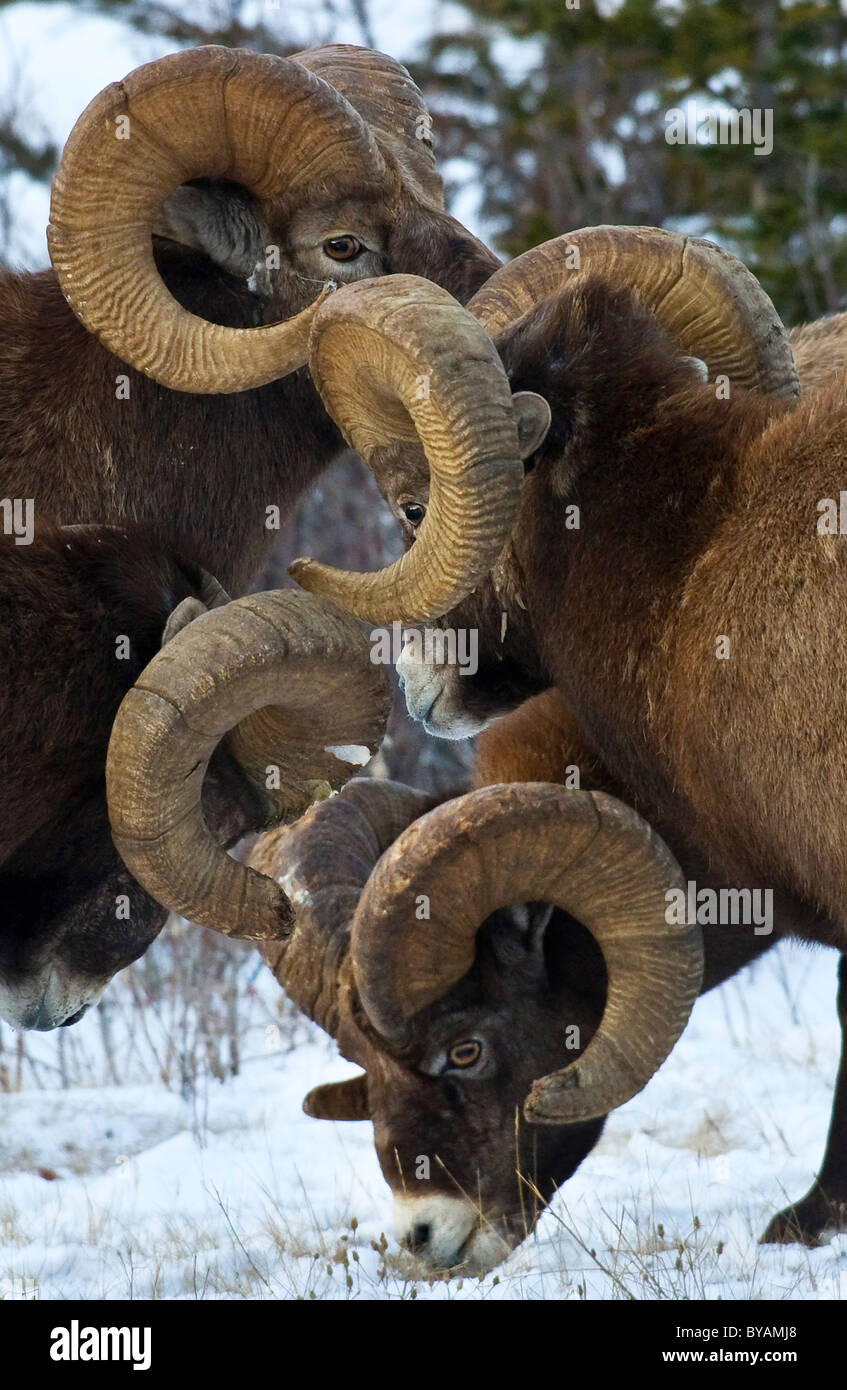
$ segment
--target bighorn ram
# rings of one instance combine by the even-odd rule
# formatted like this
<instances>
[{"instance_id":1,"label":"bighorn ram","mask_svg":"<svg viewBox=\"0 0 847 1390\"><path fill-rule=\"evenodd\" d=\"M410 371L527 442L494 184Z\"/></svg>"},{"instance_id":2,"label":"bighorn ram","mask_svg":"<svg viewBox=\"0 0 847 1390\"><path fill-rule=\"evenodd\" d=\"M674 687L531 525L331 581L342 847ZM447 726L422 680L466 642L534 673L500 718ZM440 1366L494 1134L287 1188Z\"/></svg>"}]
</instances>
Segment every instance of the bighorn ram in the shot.
<instances>
[{"instance_id":1,"label":"bighorn ram","mask_svg":"<svg viewBox=\"0 0 847 1390\"><path fill-rule=\"evenodd\" d=\"M129 548L145 524L155 556L140 595L140 560L122 557L136 591L120 592L117 565L109 580L124 618L103 650L102 593L76 581L54 541L19 546L9 535L4 559L11 639L26 703L2 726L0 757L14 846L0 862L0 888L21 884L5 945L15 958L4 971L13 998L6 1016L60 1022L81 1008L52 1004L21 942L37 938L40 962L67 932L68 914L90 923L114 912L113 880L124 875L107 839L102 760L116 704L151 654L151 615L161 627L183 588L155 590L159 574L200 564L236 592L246 587L273 541L267 512L285 509L347 439L367 458L376 443L420 435L432 460L435 505L430 530L433 547L360 581L378 615L432 617L474 586L501 548L519 498L521 471L508 384L484 331L445 290L422 279L390 273L414 266L466 296L497 264L489 252L444 213L420 96L403 68L370 50L332 47L282 60L213 48L178 54L140 69L96 98L70 136L54 188L49 238L54 273L0 277L0 307L14 330L0 353L0 495L31 506L44 536L58 525L115 525ZM45 719L70 732L80 721L91 735L79 781L48 803L32 758L23 755L15 731L22 718L31 721L29 747L54 746ZM45 605L38 622L48 621L55 603L73 616L74 640L46 651L14 613ZM99 845L88 876L67 852L68 825L95 827ZM468 409L457 386L469 362L477 369L488 361L489 390ZM125 965L164 918L155 914L123 937ZM323 302L311 301L330 275L354 281ZM503 506L477 501L473 480L486 475ZM62 678L71 668L102 672L91 687ZM133 662L114 660L116 634L129 640ZM445 421L468 442L444 451ZM329 413L304 373L284 376L308 361ZM19 827L36 825L30 844L20 838ZM463 536L446 551L460 517Z\"/></svg>"},{"instance_id":2,"label":"bighorn ram","mask_svg":"<svg viewBox=\"0 0 847 1390\"><path fill-rule=\"evenodd\" d=\"M282 876L298 912L290 945L267 944L262 952L292 998L339 1042L340 1049L366 1074L310 1093L304 1108L319 1119L372 1119L380 1164L396 1199L398 1235L430 1268L483 1272L529 1233L542 1208L597 1143L608 1110L645 1084L683 1028L694 992L718 985L788 932L812 931L815 917L777 893L770 935L722 923L703 929L701 986L699 928L667 926L665 891L686 878L717 892L730 886L724 875L678 835L674 847L683 871L639 818L607 793L622 790L585 746L558 691L533 698L481 736L475 754L475 792L437 807L409 787L354 781L291 828L262 835L249 862L271 876ZM845 1215L844 1150L847 1066L842 1062L824 1165L808 1197L773 1218L764 1239L816 1241ZM560 785L576 763L594 791L564 792ZM840 1014L847 1025L843 966Z\"/></svg>"},{"instance_id":3,"label":"bighorn ram","mask_svg":"<svg viewBox=\"0 0 847 1390\"><path fill-rule=\"evenodd\" d=\"M50 943L64 939L71 920L92 924L116 915L114 881L125 877L107 837L103 776L105 746L117 704L155 647L170 610L186 592L186 564L161 543L159 528L151 528L150 550L132 558L138 528L116 532L111 563L105 588L98 586L101 571L73 545L65 548L59 535L22 547L4 538L6 638L18 685L5 693L13 712L0 726L0 761L14 839L0 863L0 889L18 882L17 915L6 937L18 959L15 996L26 1004L7 1006L7 1018L43 1020L47 1027L80 1013L79 989L61 991L76 1007L53 1007L41 981L44 972L23 960L22 938L36 942L41 965L50 960ZM455 534L466 521L467 528L434 569L424 547L374 576L359 576L377 613L385 603L403 613L408 599L424 612L439 611L452 595L464 593L473 570L502 547L521 492L521 448L507 379L494 349L478 323L447 292L419 278L394 275L344 287L315 312L310 341L310 365L326 401L363 453L398 432L421 439L432 461L434 482L431 518L434 533ZM58 799L46 801L42 749L57 758L61 731L73 743L78 725L87 732L73 776L58 778ZM127 930L120 965L132 961L165 919L144 901L139 940ZM74 823L77 846L87 825L98 842L84 871L68 850L68 825ZM234 816L242 828L261 828L274 819L273 807L253 799L253 816ZM465 402L460 382L469 365L487 384L478 401ZM210 681L218 652L188 645L198 662L198 678ZM287 705L289 666L280 665L280 687L264 686L267 703ZM143 883L165 907L181 910L180 896L146 877ZM470 494L481 476L501 505L474 504ZM57 605L68 621L53 632L51 621ZM353 619L347 619L362 651L370 652ZM324 742L374 744L372 739L328 738ZM119 660L118 639L132 652L132 661ZM30 732L22 745L17 734L22 721ZM177 784L172 797L181 807L184 788ZM151 787L165 764L150 767ZM298 611L308 614L307 596L300 594ZM425 373L428 391L419 396L418 383ZM329 719L330 710L315 709L315 719ZM84 549L96 543L82 528ZM360 717L373 721L367 705ZM181 623L195 610L182 610ZM310 697L319 704L320 686Z\"/></svg>"},{"instance_id":4,"label":"bighorn ram","mask_svg":"<svg viewBox=\"0 0 847 1390\"><path fill-rule=\"evenodd\" d=\"M725 585L713 620L698 573L743 501L752 517L757 486L775 507L780 474L803 490L815 465L822 496L832 495L842 426L833 426L831 463L809 429L816 416L837 419L837 390L798 404L791 355L768 301L739 265L708 246L631 231L581 235L583 268L594 252L659 301L654 318L634 295L590 278L526 314L496 340L514 387L519 442L531 465L516 526L492 577L446 622L475 624L482 638L480 674L461 677L404 664L411 706L441 732L477 727L544 684L556 683L565 726L548 724L511 765L506 742L480 775L498 783L437 808L411 789L353 783L290 830L261 837L251 867L283 881L298 911L292 936L264 952L297 1003L331 1033L367 1076L309 1098L310 1113L373 1119L384 1172L401 1201L401 1231L431 1266L484 1269L522 1236L542 1204L594 1145L607 1111L644 1085L680 1033L702 980L698 929L666 920L667 892L684 883L735 890L773 888L774 933L724 924L707 927L705 985L725 979L784 933L843 947L843 917L785 870L793 847L834 845L828 821L809 827L774 774L757 790L739 754L723 787L712 745L746 736L750 775L768 754L767 736L789 749L794 723L807 770L817 731L773 673L801 660L794 632L813 640L791 605L804 604L774 565L731 602L737 569L771 538L764 526L741 538L713 582ZM827 1226L844 1220L847 1184L842 1155L846 1080L841 1077L825 1167L808 1197L773 1220L767 1238L818 1240ZM411 451L394 446L376 454L376 471L399 514L427 506L426 465ZM809 444L806 474L767 450L802 417ZM520 297L507 268L477 297L504 312ZM763 861L763 833L777 816L798 838ZM582 775L578 794L550 784L560 752ZM839 678L833 661L810 677L810 694ZM786 651L775 642L771 594L779 593ZM703 381L702 363L730 386L729 398ZM728 636L733 657L721 663L713 639ZM828 572L812 555L804 567L820 584ZM556 268L556 247L539 256L543 275ZM689 646L700 640L701 666L693 672ZM564 1068L572 1025L577 1062ZM647 814L654 831L611 795ZM464 386L474 400L481 394L471 372ZM772 703L764 715L755 702L763 689ZM715 796L698 815L701 788ZM755 641L769 661L750 662ZM811 493L807 526L819 516ZM808 883L827 882L815 866Z\"/></svg>"},{"instance_id":5,"label":"bighorn ram","mask_svg":"<svg viewBox=\"0 0 847 1390\"><path fill-rule=\"evenodd\" d=\"M129 874L114 845L106 807L104 769L109 732L128 683L138 680L129 699L146 720L136 740L121 738L121 714L112 743L112 764L140 768L156 800L143 821L133 820L134 806L118 802L115 815L142 840L154 819L156 834L176 818L182 835L197 834L184 849L195 869L203 863L200 828L212 844L232 845L246 833L299 813L316 797L340 785L381 739L390 701L385 674L369 661L369 647L355 621L332 604L289 591L226 603L226 594L198 567L175 562L144 529L86 528L40 531L27 551L26 572L11 544L0 539L0 636L3 814L0 874L0 1016L18 1027L46 1029L77 1021L117 971L141 954L161 929L168 912ZM166 797L160 783L169 763L155 752L155 738L168 718L177 735L172 744L191 747L191 763ZM209 883L228 905L227 930L236 935L260 930L252 917L246 924L225 892L227 858L222 872ZM264 930L284 934L291 917L281 891ZM203 781L212 748L231 729L219 748ZM31 709L35 690L41 691L39 711ZM147 847L155 863L161 840ZM185 675L171 678L181 656ZM123 845L128 860L143 852Z\"/></svg>"},{"instance_id":6,"label":"bighorn ram","mask_svg":"<svg viewBox=\"0 0 847 1390\"><path fill-rule=\"evenodd\" d=\"M596 756L589 757L559 692L550 691L528 702L481 737L476 759L477 791L442 804L411 788L379 781L350 781L336 798L312 808L296 825L262 834L248 862L253 869L284 885L297 915L290 937L260 947L289 996L330 1035L365 1074L311 1092L304 1106L316 1118L372 1120L380 1164L396 1199L398 1235L431 1268L481 1272L495 1264L529 1232L542 1208L598 1141L608 1111L646 1084L683 1029L695 996L732 975L786 932L812 931L814 916L778 892L770 934L723 924L701 928L668 920L668 894L689 880L717 892L732 885L696 848L675 835L682 872L658 835L611 793L620 791ZM836 1092L829 1146L820 1178L805 1201L774 1218L767 1239L814 1239L841 1214L838 1201L846 1075ZM568 791L561 784L576 761L594 790ZM208 897L201 872L194 895L204 911Z\"/></svg>"},{"instance_id":7,"label":"bighorn ram","mask_svg":"<svg viewBox=\"0 0 847 1390\"><path fill-rule=\"evenodd\" d=\"M738 262L704 243L645 229L592 229L541 246L498 272L468 306L492 332L513 386L549 404L551 424L546 440L529 455L521 508L508 545L485 585L442 621L479 632L479 672L472 676L419 661L415 647L400 661L410 712L439 736L463 737L548 685L559 689L579 736L578 766L600 762L611 785L661 832L678 855L685 844L739 887L770 889L786 903L797 935L844 951L847 942L843 901L847 884L841 779L847 710L840 632L845 597L837 509L847 458L843 377L799 397L789 342L767 298ZM418 521L427 507L426 472L414 451L386 450L377 474L398 515ZM812 1193L797 1209L800 1232L814 1238L827 1222ZM843 1224L847 1174L843 1163L827 1177L827 1193Z\"/></svg>"},{"instance_id":8,"label":"bighorn ram","mask_svg":"<svg viewBox=\"0 0 847 1390\"><path fill-rule=\"evenodd\" d=\"M324 410L303 367L317 298L323 286L412 271L466 299L500 263L446 211L432 153L427 109L405 69L386 55L354 47L330 45L284 59L215 47L199 48L148 63L95 97L70 134L54 184L48 236L53 270L34 274L0 273L0 317L6 326L0 359L0 498L34 499L36 516L60 524L150 522L168 550L187 546L230 592L239 594L259 572L277 533L272 527L343 446L340 432Z\"/></svg>"},{"instance_id":9,"label":"bighorn ram","mask_svg":"<svg viewBox=\"0 0 847 1390\"><path fill-rule=\"evenodd\" d=\"M357 779L290 827L261 836L246 867L226 861L233 885L220 894L209 890L211 874L174 830L165 873L155 882L149 862L127 859L133 871L160 896L169 874L188 915L226 929L234 903L249 902L257 937L282 884L295 911L294 925L283 941L265 940L261 951L294 1001L337 1040L344 1054L364 1067L367 1074L340 1086L320 1087L306 1101L308 1113L342 1119L373 1118L380 1162L392 1188L419 1224L431 1223L432 1239L409 1232L433 1264L481 1269L497 1262L531 1227L539 1199L515 1178L515 1166L537 1177L545 1201L598 1137L605 1112L645 1083L679 1037L700 987L702 950L699 928L667 924L665 892L683 881L670 853L642 820L621 802L544 784L491 787L436 807L425 794L395 783ZM161 829L155 815L163 778L148 789L149 768L166 765L165 801L193 763L194 749L169 748L166 732L139 769L130 760L110 774L110 808L124 849L123 804L146 805L148 840ZM544 973L545 901L578 918L571 935L549 933L561 966L555 983ZM146 739L148 715L127 698L113 736L123 744ZM565 1038L567 1028L583 1029L583 1053L571 1067ZM515 1123L515 1110L532 1090L526 1106L540 1125ZM618 1066L621 1048L629 1061L625 1077ZM586 976L584 990L568 973Z\"/></svg>"}]
</instances>

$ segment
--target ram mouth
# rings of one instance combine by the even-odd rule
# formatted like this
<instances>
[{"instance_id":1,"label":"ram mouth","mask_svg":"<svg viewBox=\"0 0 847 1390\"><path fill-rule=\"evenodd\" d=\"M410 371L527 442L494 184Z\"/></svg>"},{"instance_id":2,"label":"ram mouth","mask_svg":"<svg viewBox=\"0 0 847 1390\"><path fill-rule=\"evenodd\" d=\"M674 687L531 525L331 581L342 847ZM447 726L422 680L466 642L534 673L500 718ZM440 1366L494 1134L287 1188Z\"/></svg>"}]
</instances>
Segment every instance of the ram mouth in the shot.
<instances>
[{"instance_id":1,"label":"ram mouth","mask_svg":"<svg viewBox=\"0 0 847 1390\"><path fill-rule=\"evenodd\" d=\"M430 718L436 705L439 702L441 691L433 697L433 698L426 709L420 717L420 722L425 731L431 733L430 724Z\"/></svg>"},{"instance_id":2,"label":"ram mouth","mask_svg":"<svg viewBox=\"0 0 847 1390\"><path fill-rule=\"evenodd\" d=\"M433 1273L443 1278L451 1278L466 1272L465 1268L471 1245L478 1234L483 1228L484 1224L480 1219L470 1230L467 1236L451 1258L450 1263L443 1266L433 1266Z\"/></svg>"},{"instance_id":3,"label":"ram mouth","mask_svg":"<svg viewBox=\"0 0 847 1390\"><path fill-rule=\"evenodd\" d=\"M475 1225L456 1254L456 1261L448 1272L449 1278L467 1274L477 1277L483 1277L505 1261L513 1252L520 1240L508 1237L499 1231L485 1218L481 1218Z\"/></svg>"},{"instance_id":4,"label":"ram mouth","mask_svg":"<svg viewBox=\"0 0 847 1390\"><path fill-rule=\"evenodd\" d=\"M424 1254L413 1255L417 1265L424 1264L427 1269L427 1277L431 1280L447 1280L464 1276L483 1277L506 1260L523 1238L512 1238L499 1232L492 1223L481 1215L476 1221L461 1244L450 1258L449 1264L429 1265Z\"/></svg>"}]
</instances>

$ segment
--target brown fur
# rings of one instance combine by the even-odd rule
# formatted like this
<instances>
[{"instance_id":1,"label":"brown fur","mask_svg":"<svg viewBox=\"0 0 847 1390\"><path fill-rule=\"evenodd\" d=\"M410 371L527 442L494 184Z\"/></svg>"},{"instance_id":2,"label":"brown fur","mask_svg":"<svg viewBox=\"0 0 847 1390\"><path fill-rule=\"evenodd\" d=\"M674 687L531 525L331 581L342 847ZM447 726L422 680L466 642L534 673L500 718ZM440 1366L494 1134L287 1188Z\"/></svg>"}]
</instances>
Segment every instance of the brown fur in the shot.
<instances>
[{"instance_id":1,"label":"brown fur","mask_svg":"<svg viewBox=\"0 0 847 1390\"><path fill-rule=\"evenodd\" d=\"M102 774L109 731L120 699L158 647L170 610L196 590L197 571L176 558L188 554L237 596L257 578L279 534L266 525L268 507L276 506L284 522L297 499L344 444L304 369L264 388L232 395L197 396L165 389L112 356L74 317L50 271L33 274L0 273L0 317L6 328L0 347L0 499L32 499L39 533L32 547L0 534L0 771L4 796L0 826L0 978L32 975L50 947L70 952L81 971L127 964L160 928L166 914L132 882L110 844ZM318 187L311 206L258 208L243 190L202 180L176 192L163 211L153 249L161 275L176 300L203 318L239 328L286 319L314 299L317 281L301 273L290 240L311 216L318 239L323 219L363 219L380 250L369 254L366 273L411 272L429 276L466 300L498 264L495 257L446 214L405 203L391 210L364 190L346 204L335 190ZM261 823L261 812L222 750L215 759L206 792L207 814L227 842ZM283 265L260 296L226 266L251 267L268 243L281 246ZM117 525L128 534L119 540L105 533L66 545L59 525ZM132 929L114 919L117 892L133 897ZM132 637L132 661L115 660L115 632ZM177 242L190 204L192 249ZM117 385L129 381L129 399L119 399Z\"/></svg>"},{"instance_id":2,"label":"brown fur","mask_svg":"<svg viewBox=\"0 0 847 1390\"><path fill-rule=\"evenodd\" d=\"M341 436L323 408L306 368L260 389L220 396L196 396L163 388L118 360L86 332L65 302L51 270L26 276L0 271L0 320L7 326L0 348L0 497L34 498L36 515L62 524L150 522L166 547L176 547L187 534L203 564L234 596L245 591L260 572L279 534L266 526L267 507L277 505L284 521L299 496L343 448ZM281 272L270 298L263 299L200 253L159 238L156 253L160 271L175 299L202 317L231 326L253 326L289 317L315 297L316 283ZM381 271L426 274L464 299L470 296L498 264L495 258L444 214L416 215L409 209L387 231ZM117 378L129 377L130 399L116 398Z\"/></svg>"},{"instance_id":3,"label":"brown fur","mask_svg":"<svg viewBox=\"0 0 847 1390\"><path fill-rule=\"evenodd\" d=\"M185 535L191 536L204 565L231 592L242 592L256 575L279 532L265 529L266 507L276 503L285 517L297 496L340 449L341 441L304 372L257 391L225 396L194 396L164 389L107 352L76 320L62 297L52 271L29 276L0 275L0 317L15 326L0 348L0 496L34 498L36 516L64 524L146 522L155 525L163 544L172 548ZM193 253L163 250L159 263L170 288L182 303L209 318L235 326L257 322L261 308L245 286ZM130 399L116 399L116 378L129 377Z\"/></svg>"},{"instance_id":4,"label":"brown fur","mask_svg":"<svg viewBox=\"0 0 847 1390\"><path fill-rule=\"evenodd\" d=\"M841 812L847 690L838 617L847 593L842 582L843 541L816 535L818 500L837 495L847 458L847 420L837 382L791 408L737 392L732 401L718 401L709 385L678 388L673 360L666 345L639 332L638 315L622 337L639 347L620 363L620 332L599 295L592 310L601 321L602 342L572 394L567 371L545 385L559 396L567 390L574 433L562 456L541 458L527 483L526 522L517 545L525 579L524 599L536 625L541 657L589 743L600 750L612 774L630 788L650 821L676 825L742 883L778 887L822 910L840 927L830 942L847 942L844 896L847 869ZM562 533L557 483L565 470L574 476L566 499L580 507L580 530ZM716 659L716 644L723 635L730 640L730 659Z\"/></svg>"},{"instance_id":5,"label":"brown fur","mask_svg":"<svg viewBox=\"0 0 847 1390\"><path fill-rule=\"evenodd\" d=\"M622 792L652 823L681 835L706 860L723 864L733 881L772 888L807 906L811 938L842 947L847 923L843 901L847 862L840 807L847 687L842 651L844 541L816 534L819 499L838 496L847 454L847 408L837 371L796 405L735 390L729 401L717 400L713 385L697 383L656 324L631 298L596 281L545 304L503 333L498 344L514 390L537 390L552 405L552 430L530 463L522 507L500 572L444 621L480 631L480 673L453 681L451 693L467 710L490 719L546 685L557 684L583 757L602 758L608 790ZM420 458L396 456L379 481L389 496L420 493ZM799 333L805 343L839 333L837 319ZM718 637L730 638L731 659L716 659ZM579 507L580 529L567 529L568 510ZM812 363L801 352L801 375Z\"/></svg>"},{"instance_id":6,"label":"brown fur","mask_svg":"<svg viewBox=\"0 0 847 1390\"><path fill-rule=\"evenodd\" d=\"M832 378L847 371L847 310L790 330L789 336L803 392L815 390L831 382Z\"/></svg>"},{"instance_id":7,"label":"brown fur","mask_svg":"<svg viewBox=\"0 0 847 1390\"><path fill-rule=\"evenodd\" d=\"M317 1088L306 1101L307 1112L327 1119L372 1119L377 1153L384 1176L401 1204L401 1238L432 1268L478 1273L494 1264L530 1232L544 1206L596 1145L605 1120L565 1126L526 1124L521 1107L534 1080L563 1065L563 1027L578 1028L580 1051L591 1042L606 1007L606 970L597 944L579 920L541 903L499 909L478 926L473 967L447 993L415 1016L408 1045L396 1052L377 1035L359 1005L348 932L357 901L380 852L393 835L431 807L421 794L398 800L399 787L355 780L296 825L261 836L250 859L254 867L287 881L306 902L296 965L275 947L262 951L271 967L306 1011L332 1033L342 1053L365 1072L349 1084ZM493 723L476 741L472 785L542 780L566 784L576 766L582 787L633 799L585 740L560 691L549 689ZM821 1173L807 1197L773 1218L765 1238L817 1243L826 1227L847 1220L843 1157L847 1118L847 1061L836 1088L830 1137ZM809 935L815 929L807 906L776 894L773 935L759 935L736 925L709 926L705 935L704 991L719 984L803 923ZM661 826L686 875L705 888L734 886L673 828ZM483 1067L476 1075L448 1065L449 1049L469 1038L481 1044ZM840 993L840 1015L847 1031L847 986ZM393 806L394 827L386 839L386 801Z\"/></svg>"},{"instance_id":8,"label":"brown fur","mask_svg":"<svg viewBox=\"0 0 847 1390\"><path fill-rule=\"evenodd\" d=\"M580 766L583 786L608 790L632 804L661 833L698 887L719 884L773 890L778 929L844 951L847 940L847 839L844 832L843 769L847 755L847 668L844 661L843 616L847 603L847 551L844 538L817 534L818 502L838 497L847 475L847 404L838 372L795 404L734 390L729 400L718 399L713 385L699 383L652 319L623 292L594 282L539 308L504 333L498 344L514 390L538 391L552 406L552 431L531 460L519 517L501 570L444 623L480 629L480 674L460 679L444 671L438 705L495 717L514 707L516 693L535 694L540 680L559 691L535 705L536 716L553 712L552 727L535 727L529 765L547 772L560 760ZM847 1220L847 1058L842 1057L825 1165L807 1198L773 1220L767 1238L817 1240L826 1223ZM508 719L481 739L479 778L515 776L533 715L518 714L518 745L509 745ZM716 983L744 963L752 934L709 927L707 982ZM492 662L510 667L513 697L487 679ZM383 484L390 495L410 491L401 463ZM847 1023L847 971L842 957L839 1015ZM801 372L812 370L811 332L801 347ZM720 638L729 638L729 659L717 659ZM566 524L572 507L580 509L578 530ZM435 687L422 683L429 705Z\"/></svg>"},{"instance_id":9,"label":"brown fur","mask_svg":"<svg viewBox=\"0 0 847 1390\"><path fill-rule=\"evenodd\" d=\"M635 799L630 789L611 775L594 749L588 747L560 691L554 688L524 703L513 713L496 721L478 737L474 751L473 786L481 787L504 781L540 780L565 784L577 766L581 789L607 792L632 804ZM847 956L841 955L838 1012L842 1033L841 1061L834 1093L828 1138L820 1171L807 1195L774 1216L763 1237L763 1241L798 1241L815 1246L826 1228L847 1225L847 1026ZM713 924L704 931L704 993L725 981L786 935L800 935L812 940L828 938L831 926L806 903L795 901L777 890L774 895L774 930L770 936L758 936L735 925ZM686 879L711 888L733 887L731 879L709 862L671 825L657 826L676 855ZM592 1033L598 1020L591 1020Z\"/></svg>"},{"instance_id":10,"label":"brown fur","mask_svg":"<svg viewBox=\"0 0 847 1390\"><path fill-rule=\"evenodd\" d=\"M43 969L48 958L81 975L101 978L130 963L160 930L168 914L131 879L112 843L106 806L104 771L109 732L120 701L160 646L167 616L184 598L201 594L203 579L199 566L163 550L149 528L96 528L72 534L45 523L37 528L32 545L20 546L0 533L0 764L2 819L0 826L0 982L20 986ZM204 810L220 841L229 843L264 823L264 811L224 749L214 759L204 790ZM130 899L129 919L116 917L117 895ZM129 659L119 656L117 638L129 638Z\"/></svg>"},{"instance_id":11,"label":"brown fur","mask_svg":"<svg viewBox=\"0 0 847 1390\"><path fill-rule=\"evenodd\" d=\"M601 751L605 768L652 824L672 825L740 882L781 889L830 920L829 944L847 942L847 841L842 832L841 772L847 752L847 680L841 631L847 553L842 537L817 536L818 501L837 494L847 471L847 405L838 379L794 404L735 390L729 401L717 400L713 386L697 382L653 320L623 292L594 282L540 309L503 335L498 344L514 390L534 390L549 400L554 418L549 436L533 458L504 570L444 622L480 629L480 673L455 681L461 701L495 716L545 685L560 688L585 746ZM493 660L510 670L514 692L510 702L490 690L487 674ZM730 638L730 660L716 659L719 637ZM579 507L579 529L567 529L568 507ZM408 491L399 468L386 490Z\"/></svg>"}]
</instances>

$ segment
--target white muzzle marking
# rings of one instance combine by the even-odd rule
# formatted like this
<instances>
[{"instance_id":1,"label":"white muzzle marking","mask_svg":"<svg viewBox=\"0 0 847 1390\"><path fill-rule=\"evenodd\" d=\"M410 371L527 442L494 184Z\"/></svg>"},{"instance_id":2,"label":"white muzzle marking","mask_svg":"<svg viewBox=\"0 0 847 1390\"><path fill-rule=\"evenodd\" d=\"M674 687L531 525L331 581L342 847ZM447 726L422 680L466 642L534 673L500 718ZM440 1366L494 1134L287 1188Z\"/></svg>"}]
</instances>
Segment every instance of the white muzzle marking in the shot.
<instances>
[{"instance_id":1,"label":"white muzzle marking","mask_svg":"<svg viewBox=\"0 0 847 1390\"><path fill-rule=\"evenodd\" d=\"M395 1229L398 1241L407 1247L430 1271L453 1271L457 1274L483 1275L503 1261L518 1242L507 1238L493 1229L474 1205L462 1198L439 1195L395 1198L394 1209Z\"/></svg>"},{"instance_id":2,"label":"white muzzle marking","mask_svg":"<svg viewBox=\"0 0 847 1390\"><path fill-rule=\"evenodd\" d=\"M19 1030L47 1031L60 1026L67 1020L99 1000L110 980L89 977L66 970L56 964L51 964L34 973L24 981L12 983L0 977L0 1018Z\"/></svg>"},{"instance_id":3,"label":"white muzzle marking","mask_svg":"<svg viewBox=\"0 0 847 1390\"><path fill-rule=\"evenodd\" d=\"M458 740L473 737L483 729L485 722L466 712L462 706L462 679L458 668L445 664L434 664L418 659L413 644L406 644L396 663L396 669L403 684L408 714L432 735L443 739Z\"/></svg>"}]
</instances>

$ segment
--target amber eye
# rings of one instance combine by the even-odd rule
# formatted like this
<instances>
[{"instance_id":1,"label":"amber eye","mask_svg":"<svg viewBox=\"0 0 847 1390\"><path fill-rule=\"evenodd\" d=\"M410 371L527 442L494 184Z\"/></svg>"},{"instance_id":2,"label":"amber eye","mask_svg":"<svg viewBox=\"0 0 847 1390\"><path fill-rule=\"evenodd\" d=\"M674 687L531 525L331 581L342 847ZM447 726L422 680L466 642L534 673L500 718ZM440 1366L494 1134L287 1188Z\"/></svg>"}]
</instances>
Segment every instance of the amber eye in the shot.
<instances>
[{"instance_id":1,"label":"amber eye","mask_svg":"<svg viewBox=\"0 0 847 1390\"><path fill-rule=\"evenodd\" d=\"M410 502L402 505L402 510L407 521L413 526L418 526L422 521L426 513L426 507L416 502Z\"/></svg>"},{"instance_id":2,"label":"amber eye","mask_svg":"<svg viewBox=\"0 0 847 1390\"><path fill-rule=\"evenodd\" d=\"M474 1064L478 1061L482 1051L481 1043L475 1039L469 1039L456 1044L449 1049L448 1059L451 1066L457 1068L465 1068Z\"/></svg>"},{"instance_id":3,"label":"amber eye","mask_svg":"<svg viewBox=\"0 0 847 1390\"><path fill-rule=\"evenodd\" d=\"M362 243L352 234L329 239L323 243L323 250L327 256L338 261L351 261L357 258L365 249Z\"/></svg>"}]
</instances>

